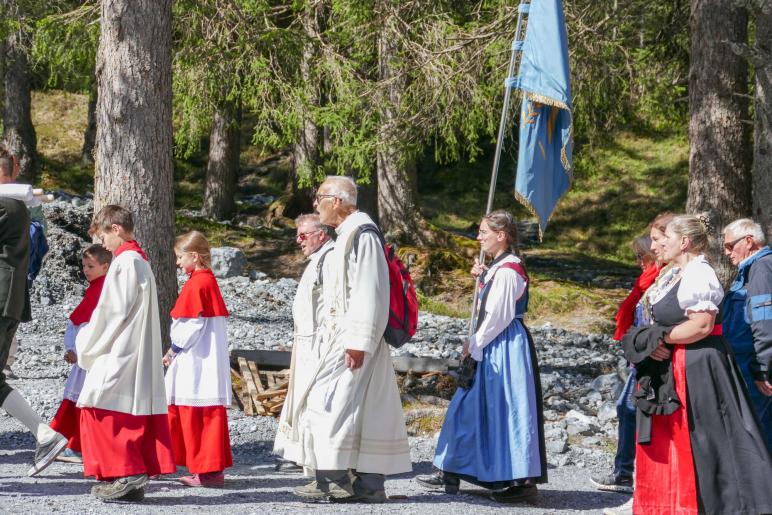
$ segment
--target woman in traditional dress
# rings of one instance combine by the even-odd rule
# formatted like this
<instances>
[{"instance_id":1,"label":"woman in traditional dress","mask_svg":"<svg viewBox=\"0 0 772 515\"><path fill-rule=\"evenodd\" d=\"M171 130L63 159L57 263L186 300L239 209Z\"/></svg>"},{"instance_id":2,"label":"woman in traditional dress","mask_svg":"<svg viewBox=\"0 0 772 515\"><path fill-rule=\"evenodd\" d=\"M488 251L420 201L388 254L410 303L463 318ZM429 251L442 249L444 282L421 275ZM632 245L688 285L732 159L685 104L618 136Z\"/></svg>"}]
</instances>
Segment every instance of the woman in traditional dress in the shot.
<instances>
[{"instance_id":1,"label":"woman in traditional dress","mask_svg":"<svg viewBox=\"0 0 772 515\"><path fill-rule=\"evenodd\" d=\"M714 271L702 253L708 246L707 218L681 214L669 223L662 243L664 259L674 265L653 298L649 297L653 331L664 331L664 340L657 343L648 357L656 361L671 360L673 389L678 399L665 399L676 406L670 415L651 415L650 443L638 444L636 456L636 479L633 512L644 514L741 514L772 513L772 461L748 400L748 395L733 355L723 338L718 313L723 291ZM629 332L625 339L626 355L628 346Z\"/></svg>"},{"instance_id":2,"label":"woman in traditional dress","mask_svg":"<svg viewBox=\"0 0 772 515\"><path fill-rule=\"evenodd\" d=\"M477 239L486 254L494 260L486 267L475 263L471 274L476 277L481 274L480 309L475 332L463 348L464 355L470 355L478 363L473 383L469 389L459 388L451 401L438 441L434 463L439 472L426 476L418 476L417 481L427 488L444 489L448 493L457 493L460 479L494 490L491 498L500 502L532 501L537 494L536 484L547 482L547 469L543 430L542 398L536 353L532 338L523 322L528 300L528 277L521 261L516 255L517 233L515 222L510 213L500 210L487 215L482 219Z\"/></svg>"}]
</instances>

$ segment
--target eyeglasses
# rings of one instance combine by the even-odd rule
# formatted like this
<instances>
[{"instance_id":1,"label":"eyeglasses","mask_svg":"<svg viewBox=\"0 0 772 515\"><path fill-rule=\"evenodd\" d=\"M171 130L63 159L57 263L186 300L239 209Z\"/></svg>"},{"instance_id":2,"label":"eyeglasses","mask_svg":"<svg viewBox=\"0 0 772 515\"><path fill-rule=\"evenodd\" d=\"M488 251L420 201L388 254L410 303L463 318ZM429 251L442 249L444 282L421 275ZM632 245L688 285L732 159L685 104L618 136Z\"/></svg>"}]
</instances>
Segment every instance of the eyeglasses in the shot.
<instances>
[{"instance_id":1,"label":"eyeglasses","mask_svg":"<svg viewBox=\"0 0 772 515\"><path fill-rule=\"evenodd\" d=\"M725 250L729 252L733 251L734 247L742 240L748 237L750 235L745 235L725 244L724 242L724 246Z\"/></svg>"},{"instance_id":2,"label":"eyeglasses","mask_svg":"<svg viewBox=\"0 0 772 515\"><path fill-rule=\"evenodd\" d=\"M309 231L301 233L299 233L296 237L296 241L301 242L305 241L311 234L321 231L318 228L317 230Z\"/></svg>"},{"instance_id":3,"label":"eyeglasses","mask_svg":"<svg viewBox=\"0 0 772 515\"><path fill-rule=\"evenodd\" d=\"M315 201L319 203L325 198L337 198L337 194L322 194L316 193L314 197Z\"/></svg>"}]
</instances>

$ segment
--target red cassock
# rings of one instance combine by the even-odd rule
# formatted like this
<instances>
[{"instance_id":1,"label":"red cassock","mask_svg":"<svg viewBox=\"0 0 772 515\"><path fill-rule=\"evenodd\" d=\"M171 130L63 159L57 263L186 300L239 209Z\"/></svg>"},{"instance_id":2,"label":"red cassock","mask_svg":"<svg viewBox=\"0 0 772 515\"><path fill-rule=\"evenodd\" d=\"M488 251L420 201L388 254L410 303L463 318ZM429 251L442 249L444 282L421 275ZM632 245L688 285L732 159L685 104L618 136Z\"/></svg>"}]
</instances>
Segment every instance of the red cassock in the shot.
<instances>
[{"instance_id":1,"label":"red cassock","mask_svg":"<svg viewBox=\"0 0 772 515\"><path fill-rule=\"evenodd\" d=\"M56 431L68 438L68 448L81 453L80 422L80 410L72 399L64 398L50 425ZM90 321L91 316L98 302L105 280L105 276L101 276L90 282L80 303L71 314L69 319L73 326L77 327Z\"/></svg>"},{"instance_id":2,"label":"red cassock","mask_svg":"<svg viewBox=\"0 0 772 515\"><path fill-rule=\"evenodd\" d=\"M167 373L167 394L169 398L169 423L176 465L187 467L190 472L198 474L221 471L233 465L226 408L222 403L204 405L195 398L201 391L181 393L186 387L173 383L175 376L196 374L193 369L211 371L210 367L202 367L200 359L212 360L219 351L227 351L227 336L224 331L224 320L228 313L214 275L209 269L194 271L184 285L171 314L175 322L172 329L173 341L183 345L174 335L178 324L185 324L179 319L209 319L218 323L205 324L204 329L186 342ZM219 377L202 376L196 381L217 382ZM224 372L217 367L217 376ZM219 345L225 348L215 348Z\"/></svg>"},{"instance_id":3,"label":"red cassock","mask_svg":"<svg viewBox=\"0 0 772 515\"><path fill-rule=\"evenodd\" d=\"M173 454L167 414L134 415L130 413L92 407L80 407L80 426L84 473L86 477L93 476L100 480L111 480L132 475L145 474L151 476L176 472ZM122 252L130 250L136 251L147 261L146 255L135 241L123 243L113 254L116 259Z\"/></svg>"}]
</instances>

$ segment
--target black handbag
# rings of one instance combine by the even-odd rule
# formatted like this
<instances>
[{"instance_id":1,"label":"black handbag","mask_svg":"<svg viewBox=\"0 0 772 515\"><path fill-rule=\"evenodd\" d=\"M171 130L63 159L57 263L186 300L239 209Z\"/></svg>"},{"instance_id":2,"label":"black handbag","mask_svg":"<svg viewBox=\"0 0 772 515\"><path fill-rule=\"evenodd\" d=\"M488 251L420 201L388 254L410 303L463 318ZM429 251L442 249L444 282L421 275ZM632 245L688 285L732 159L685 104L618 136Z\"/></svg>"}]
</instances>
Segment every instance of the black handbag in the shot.
<instances>
[{"instance_id":1,"label":"black handbag","mask_svg":"<svg viewBox=\"0 0 772 515\"><path fill-rule=\"evenodd\" d=\"M471 356L467 355L461 362L459 367L457 370L457 382L458 386L464 389L470 389L474 382L474 378L476 373L477 363Z\"/></svg>"}]
</instances>

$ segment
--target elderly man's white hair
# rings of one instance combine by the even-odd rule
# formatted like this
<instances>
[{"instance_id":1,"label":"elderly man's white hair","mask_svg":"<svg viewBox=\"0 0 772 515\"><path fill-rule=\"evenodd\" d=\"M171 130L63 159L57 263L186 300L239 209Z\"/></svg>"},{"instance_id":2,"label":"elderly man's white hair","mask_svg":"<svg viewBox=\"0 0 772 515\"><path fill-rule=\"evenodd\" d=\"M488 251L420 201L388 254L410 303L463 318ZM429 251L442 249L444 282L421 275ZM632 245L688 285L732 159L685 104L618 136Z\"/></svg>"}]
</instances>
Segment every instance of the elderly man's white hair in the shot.
<instances>
[{"instance_id":1,"label":"elderly man's white hair","mask_svg":"<svg viewBox=\"0 0 772 515\"><path fill-rule=\"evenodd\" d=\"M327 176L325 182L330 186L330 194L333 194L342 201L344 205L348 205L354 207L357 205L357 186L352 178L345 176L336 175L334 176Z\"/></svg>"},{"instance_id":2,"label":"elderly man's white hair","mask_svg":"<svg viewBox=\"0 0 772 515\"><path fill-rule=\"evenodd\" d=\"M765 245L765 235L760 224L757 223L753 220L748 218L744 218L733 221L724 228L724 232L728 232L736 237L751 236L758 245Z\"/></svg>"},{"instance_id":3,"label":"elderly man's white hair","mask_svg":"<svg viewBox=\"0 0 772 515\"><path fill-rule=\"evenodd\" d=\"M313 228L320 228L322 225L320 221L320 215L314 213L304 214L297 217L295 220L296 227L304 223L312 224Z\"/></svg>"}]
</instances>

